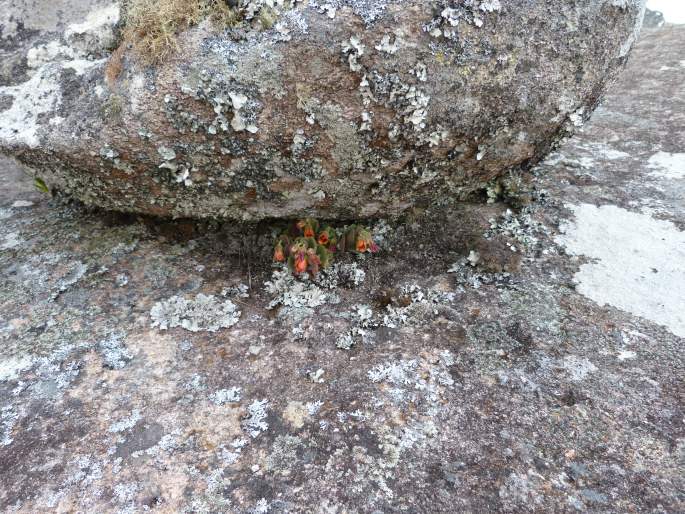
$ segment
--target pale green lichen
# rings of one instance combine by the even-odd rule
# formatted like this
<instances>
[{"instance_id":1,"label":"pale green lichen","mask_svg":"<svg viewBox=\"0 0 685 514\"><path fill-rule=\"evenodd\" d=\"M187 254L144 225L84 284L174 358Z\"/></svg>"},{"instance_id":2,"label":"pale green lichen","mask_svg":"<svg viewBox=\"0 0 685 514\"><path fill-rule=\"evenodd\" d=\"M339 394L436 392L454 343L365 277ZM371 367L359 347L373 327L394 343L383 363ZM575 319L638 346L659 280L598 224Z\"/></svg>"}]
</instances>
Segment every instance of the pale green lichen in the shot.
<instances>
[{"instance_id":1,"label":"pale green lichen","mask_svg":"<svg viewBox=\"0 0 685 514\"><path fill-rule=\"evenodd\" d=\"M179 296L175 296L154 305L150 312L153 327L157 327L162 331L170 328L181 327L192 332L208 331L215 332L221 329L229 328L236 324L239 320L241 313L233 302L229 300L221 301L212 295L198 294L194 299L188 300Z\"/></svg>"}]
</instances>

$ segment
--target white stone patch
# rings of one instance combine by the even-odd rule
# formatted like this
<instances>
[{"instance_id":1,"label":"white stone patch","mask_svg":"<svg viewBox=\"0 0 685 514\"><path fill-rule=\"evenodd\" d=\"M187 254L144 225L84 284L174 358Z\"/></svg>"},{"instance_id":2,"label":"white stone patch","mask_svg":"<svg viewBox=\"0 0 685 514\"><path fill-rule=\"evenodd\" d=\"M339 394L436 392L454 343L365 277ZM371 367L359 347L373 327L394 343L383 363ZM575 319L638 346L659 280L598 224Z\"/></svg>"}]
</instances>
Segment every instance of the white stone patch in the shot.
<instances>
[{"instance_id":1,"label":"white stone patch","mask_svg":"<svg viewBox=\"0 0 685 514\"><path fill-rule=\"evenodd\" d=\"M18 247L23 243L23 240L19 234L15 232L3 235L3 241L0 245L0 250L6 250Z\"/></svg>"},{"instance_id":2,"label":"white stone patch","mask_svg":"<svg viewBox=\"0 0 685 514\"><path fill-rule=\"evenodd\" d=\"M627 159L631 157L631 155L625 152L616 149L609 145L604 143L593 143L595 144L584 145L581 147L589 151L594 155L600 156L608 160L616 160Z\"/></svg>"},{"instance_id":3,"label":"white stone patch","mask_svg":"<svg viewBox=\"0 0 685 514\"><path fill-rule=\"evenodd\" d=\"M12 204L12 208L24 208L31 207L35 204L34 203L30 201L21 200L17 200Z\"/></svg>"},{"instance_id":4,"label":"white stone patch","mask_svg":"<svg viewBox=\"0 0 685 514\"><path fill-rule=\"evenodd\" d=\"M598 207L586 204L568 206L575 214L575 221L569 221L561 227L563 234L557 237L557 242L565 247L569 254L586 256L596 261L583 264L575 277L578 291L601 305L610 305L650 320L666 327L677 336L685 337L685 232L680 231L673 223L655 219L645 214L632 212L612 205Z\"/></svg>"},{"instance_id":5,"label":"white stone patch","mask_svg":"<svg viewBox=\"0 0 685 514\"><path fill-rule=\"evenodd\" d=\"M24 144L30 147L36 147L39 143L37 132L39 127L38 120L39 115L53 111L59 107L61 100L61 91L56 79L56 72L54 63L41 67L30 80L22 84L15 86L0 87L0 95L9 95L14 99L8 110L0 112L0 139L11 144Z\"/></svg>"},{"instance_id":6,"label":"white stone patch","mask_svg":"<svg viewBox=\"0 0 685 514\"><path fill-rule=\"evenodd\" d=\"M562 363L563 368L570 376L571 380L576 381L582 381L591 373L597 371L597 367L587 359L572 355L570 355L565 357Z\"/></svg>"},{"instance_id":7,"label":"white stone patch","mask_svg":"<svg viewBox=\"0 0 685 514\"><path fill-rule=\"evenodd\" d=\"M119 21L120 11L118 2L110 5L93 10L87 16L83 22L69 25L65 31L65 37L68 38L73 35L96 31L104 27L114 26Z\"/></svg>"},{"instance_id":8,"label":"white stone patch","mask_svg":"<svg viewBox=\"0 0 685 514\"><path fill-rule=\"evenodd\" d=\"M94 66L105 63L106 59L92 61L84 59L73 59L75 60L65 61L62 63L62 67L72 69L76 72L77 75L83 75L87 71Z\"/></svg>"},{"instance_id":9,"label":"white stone patch","mask_svg":"<svg viewBox=\"0 0 685 514\"><path fill-rule=\"evenodd\" d=\"M621 350L617 356L618 361L632 360L636 358L636 353L633 351L625 350Z\"/></svg>"},{"instance_id":10,"label":"white stone patch","mask_svg":"<svg viewBox=\"0 0 685 514\"><path fill-rule=\"evenodd\" d=\"M0 113L0 140L10 145L18 145L23 144L34 149L39 143L37 132L40 126L38 120L40 115L55 111L61 104L61 90L58 80L60 68L73 68L79 76L95 65L102 64L105 60L91 61L77 59L58 63L48 63L39 68L30 80L19 85L0 87L0 95L7 95L12 97L12 102L10 108Z\"/></svg>"},{"instance_id":11,"label":"white stone patch","mask_svg":"<svg viewBox=\"0 0 685 514\"><path fill-rule=\"evenodd\" d=\"M649 159L647 166L652 170L651 175L669 179L685 179L685 153L676 153L658 152Z\"/></svg>"},{"instance_id":12,"label":"white stone patch","mask_svg":"<svg viewBox=\"0 0 685 514\"><path fill-rule=\"evenodd\" d=\"M75 56L74 50L68 46L62 45L58 40L53 40L46 44L38 45L30 49L27 54L27 66L30 68L35 69L47 63L55 60L59 57L63 58L73 59Z\"/></svg>"}]
</instances>

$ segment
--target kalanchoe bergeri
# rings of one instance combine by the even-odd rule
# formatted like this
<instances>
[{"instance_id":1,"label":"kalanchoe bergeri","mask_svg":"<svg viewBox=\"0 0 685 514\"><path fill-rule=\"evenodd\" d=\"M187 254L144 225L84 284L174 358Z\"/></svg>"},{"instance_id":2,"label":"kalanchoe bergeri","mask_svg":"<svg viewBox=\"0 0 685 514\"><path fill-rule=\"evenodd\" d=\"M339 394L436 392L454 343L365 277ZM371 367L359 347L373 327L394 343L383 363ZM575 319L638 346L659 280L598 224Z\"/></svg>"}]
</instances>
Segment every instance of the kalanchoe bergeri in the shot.
<instances>
[{"instance_id":1,"label":"kalanchoe bergeri","mask_svg":"<svg viewBox=\"0 0 685 514\"><path fill-rule=\"evenodd\" d=\"M373 239L370 231L365 227L358 225L352 225L346 228L341 239L335 229L329 226L325 226L321 229L317 220L308 218L296 222L291 226L290 230L280 236L275 243L273 258L274 262L281 263L286 262L290 270L295 274L308 273L314 277L320 269L328 267L332 261L334 252L338 250L360 253L375 252L379 250Z\"/></svg>"},{"instance_id":2,"label":"kalanchoe bergeri","mask_svg":"<svg viewBox=\"0 0 685 514\"><path fill-rule=\"evenodd\" d=\"M300 232L300 234L307 238L315 238L318 230L319 224L315 219L307 218L308 219L301 220L296 223L296 227Z\"/></svg>"},{"instance_id":3,"label":"kalanchoe bergeri","mask_svg":"<svg viewBox=\"0 0 685 514\"><path fill-rule=\"evenodd\" d=\"M280 262L278 263L286 262L288 255L290 245L290 241L288 237L282 234L278 239L275 245L273 258L274 262Z\"/></svg>"},{"instance_id":4,"label":"kalanchoe bergeri","mask_svg":"<svg viewBox=\"0 0 685 514\"><path fill-rule=\"evenodd\" d=\"M367 228L359 225L350 225L346 230L343 238L341 239L339 247L341 251L348 251L360 253L375 253L380 249L373 240L371 233Z\"/></svg>"},{"instance_id":5,"label":"kalanchoe bergeri","mask_svg":"<svg viewBox=\"0 0 685 514\"><path fill-rule=\"evenodd\" d=\"M318 235L317 239L317 243L327 248L328 250L333 251L336 249L338 241L338 236L336 231L330 226L326 226Z\"/></svg>"},{"instance_id":6,"label":"kalanchoe bergeri","mask_svg":"<svg viewBox=\"0 0 685 514\"><path fill-rule=\"evenodd\" d=\"M288 266L293 273L300 274L307 272L312 275L316 275L322 267L327 267L330 262L330 252L323 245L319 245L313 237L298 237L289 248Z\"/></svg>"}]
</instances>

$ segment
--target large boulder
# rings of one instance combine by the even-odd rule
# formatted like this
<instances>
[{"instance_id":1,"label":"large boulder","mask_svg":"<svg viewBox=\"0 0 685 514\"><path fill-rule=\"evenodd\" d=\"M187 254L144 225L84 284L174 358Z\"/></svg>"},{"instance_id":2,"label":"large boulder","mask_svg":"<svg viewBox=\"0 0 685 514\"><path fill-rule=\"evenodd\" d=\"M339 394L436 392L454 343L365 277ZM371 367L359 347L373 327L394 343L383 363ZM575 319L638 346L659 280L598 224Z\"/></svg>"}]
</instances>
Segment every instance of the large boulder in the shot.
<instances>
[{"instance_id":1,"label":"large boulder","mask_svg":"<svg viewBox=\"0 0 685 514\"><path fill-rule=\"evenodd\" d=\"M113 46L108 37L119 18L102 6L68 28L40 54L43 59L24 83L0 86L0 149L29 164L49 187L103 208L177 217L225 217L249 220L307 215L325 218L355 218L397 214L408 208L446 199L467 199L507 173L525 170L591 114L608 82L625 61L639 29L644 11L644 0L471 0L426 2L422 0L332 0L324 1L240 0L242 23L226 31L208 18L178 33L174 52L153 64L135 51L136 41L126 40L106 59L101 54ZM83 42L96 46L87 52Z\"/></svg>"}]
</instances>

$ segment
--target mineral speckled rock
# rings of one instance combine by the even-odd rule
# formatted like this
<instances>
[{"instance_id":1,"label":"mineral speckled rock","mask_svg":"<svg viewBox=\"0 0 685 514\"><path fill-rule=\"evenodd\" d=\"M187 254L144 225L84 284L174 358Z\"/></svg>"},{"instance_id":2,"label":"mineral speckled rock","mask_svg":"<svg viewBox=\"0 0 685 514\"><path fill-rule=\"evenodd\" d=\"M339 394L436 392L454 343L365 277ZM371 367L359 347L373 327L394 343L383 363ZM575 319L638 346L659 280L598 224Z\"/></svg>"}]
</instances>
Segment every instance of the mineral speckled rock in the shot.
<instances>
[{"instance_id":1,"label":"mineral speckled rock","mask_svg":"<svg viewBox=\"0 0 685 514\"><path fill-rule=\"evenodd\" d=\"M103 208L177 217L225 217L249 220L307 215L340 219L390 215L437 201L465 199L507 172L526 169L593 112L606 85L626 59L645 13L643 0L477 0L429 2L413 0L336 0L328 2L275 2L275 23L269 29L258 29L247 20L241 27L221 32L208 20L178 35L178 52L154 66L146 66L125 43L107 59L84 55L78 41L109 43L105 36L70 38L67 29L57 41L46 42L45 60L24 83L0 87L0 148L32 166L49 187ZM74 24L84 32L110 26L119 18L103 16L101 10ZM263 2L242 2L248 17L257 16Z\"/></svg>"},{"instance_id":2,"label":"mineral speckled rock","mask_svg":"<svg viewBox=\"0 0 685 514\"><path fill-rule=\"evenodd\" d=\"M179 230L206 222L163 222L178 227L172 240L159 220L145 225L141 217L110 215L47 198L7 159L0 162L0 513L422 514L489 513L496 514L668 514L682 512L685 486L683 412L685 252L685 202L683 113L685 109L684 25L645 31L625 72L588 123L527 176L536 199L521 210L499 203L457 204L450 213L442 206L411 214L416 223L378 221L373 226L382 251L373 255L339 254L326 280L296 282L271 268L272 236L266 229L263 244L232 222L222 223L225 232ZM176 320L197 320L200 330L155 326L155 306L183 297ZM242 312L237 324L211 332L206 322L227 317L212 307L206 320L196 319L199 304L226 305L229 300ZM645 296L637 310L631 295L617 296L631 285ZM506 258L505 246L517 249L518 266ZM467 258L474 249L481 257L473 265Z\"/></svg>"}]
</instances>

